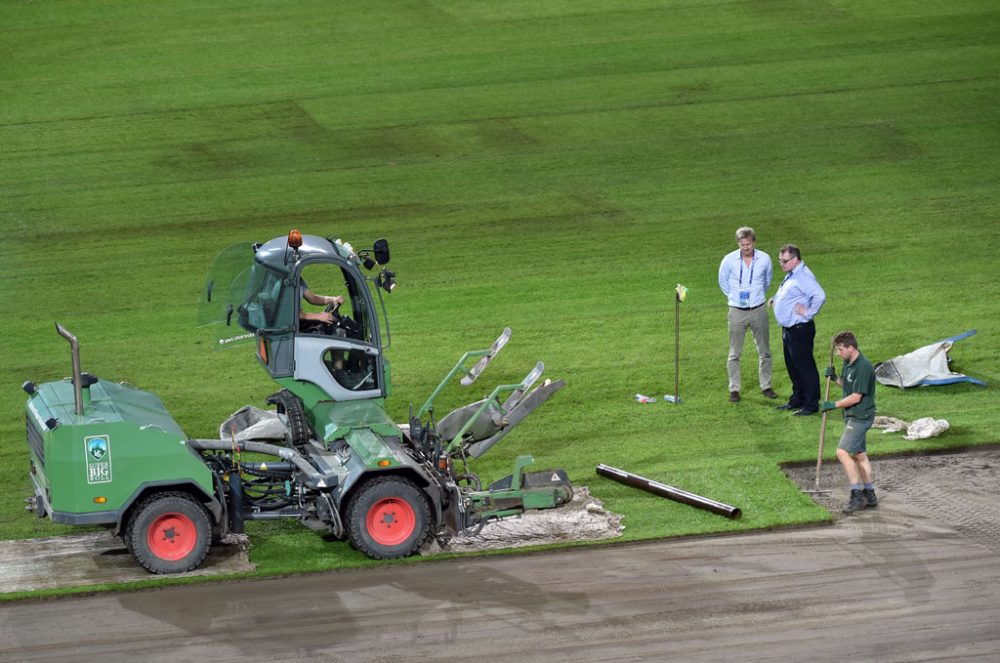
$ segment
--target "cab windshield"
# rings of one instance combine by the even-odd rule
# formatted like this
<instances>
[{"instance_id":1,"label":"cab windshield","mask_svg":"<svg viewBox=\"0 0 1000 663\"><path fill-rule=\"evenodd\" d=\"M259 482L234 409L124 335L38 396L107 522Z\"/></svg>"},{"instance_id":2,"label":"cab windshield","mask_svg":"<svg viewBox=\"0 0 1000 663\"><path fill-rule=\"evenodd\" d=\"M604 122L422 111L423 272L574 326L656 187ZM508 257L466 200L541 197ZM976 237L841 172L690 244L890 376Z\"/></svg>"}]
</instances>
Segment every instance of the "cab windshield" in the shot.
<instances>
[{"instance_id":1,"label":"cab windshield","mask_svg":"<svg viewBox=\"0 0 1000 663\"><path fill-rule=\"evenodd\" d=\"M251 271L243 300L238 308L240 326L252 333L262 329L293 329L295 320L295 299L290 295L291 289L284 288L284 276L260 264L255 264Z\"/></svg>"},{"instance_id":2,"label":"cab windshield","mask_svg":"<svg viewBox=\"0 0 1000 663\"><path fill-rule=\"evenodd\" d=\"M254 252L252 243L242 243L228 247L218 254L211 265L199 301L197 313L197 324L199 328L205 330L215 348L224 348L252 341L253 335L239 324L238 310L245 298L254 260Z\"/></svg>"}]
</instances>

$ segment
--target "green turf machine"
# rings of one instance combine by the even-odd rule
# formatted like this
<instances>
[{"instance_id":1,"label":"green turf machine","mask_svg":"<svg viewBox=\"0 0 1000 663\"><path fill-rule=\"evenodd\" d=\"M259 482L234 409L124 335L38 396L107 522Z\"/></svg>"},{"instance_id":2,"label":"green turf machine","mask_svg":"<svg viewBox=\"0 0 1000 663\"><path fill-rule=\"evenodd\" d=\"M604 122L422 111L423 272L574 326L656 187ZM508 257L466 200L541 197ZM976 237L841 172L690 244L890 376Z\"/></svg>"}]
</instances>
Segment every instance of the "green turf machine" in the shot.
<instances>
[{"instance_id":1,"label":"green turf machine","mask_svg":"<svg viewBox=\"0 0 1000 663\"><path fill-rule=\"evenodd\" d=\"M489 348L465 352L422 406L403 424L394 423L383 406L390 392L389 329L383 295L395 289L395 274L387 269L390 248L383 238L360 252L341 240L292 232L263 244L241 244L224 250L213 263L199 309L200 324L212 330L217 348L252 345L258 361L281 388L265 399L274 409L242 408L221 425L218 439L190 439L154 394L82 372L77 337L57 323L57 332L70 342L74 374L63 381L40 384L25 382L29 471L34 489L28 505L38 516L69 525L100 525L112 528L140 564L154 574L190 571L202 562L212 543L243 534L246 521L294 518L306 526L350 543L370 558L387 559L408 556L433 537L444 545L458 532L477 531L490 522L530 510L560 507L572 499L572 487L563 470L527 471L534 459L527 455L516 457L512 474L485 486L469 465L564 385L563 380L539 382L544 366L539 362L520 383L497 385L485 398L435 419L434 401L453 378L471 386L512 336L507 328Z\"/></svg>"}]
</instances>

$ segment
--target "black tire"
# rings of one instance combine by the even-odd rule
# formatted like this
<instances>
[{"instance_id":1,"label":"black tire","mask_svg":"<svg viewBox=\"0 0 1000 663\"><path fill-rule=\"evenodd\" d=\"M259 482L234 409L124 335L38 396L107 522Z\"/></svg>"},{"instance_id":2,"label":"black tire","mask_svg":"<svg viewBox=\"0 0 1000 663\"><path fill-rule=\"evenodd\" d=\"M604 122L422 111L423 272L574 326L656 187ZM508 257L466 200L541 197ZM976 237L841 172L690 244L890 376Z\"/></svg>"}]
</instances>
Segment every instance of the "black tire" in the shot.
<instances>
[{"instance_id":1,"label":"black tire","mask_svg":"<svg viewBox=\"0 0 1000 663\"><path fill-rule=\"evenodd\" d=\"M126 529L125 540L128 548L139 563L150 572L156 574L166 574L186 572L196 568L204 559L211 545L212 527L208 513L198 501L188 494L179 492L168 492L153 495L144 500L135 510Z\"/></svg>"},{"instance_id":2,"label":"black tire","mask_svg":"<svg viewBox=\"0 0 1000 663\"><path fill-rule=\"evenodd\" d=\"M419 488L406 478L394 476L386 476L369 480L352 496L347 509L347 535L354 547L373 559L394 559L408 556L416 551L425 541L429 535L431 522L430 509L427 498Z\"/></svg>"},{"instance_id":3,"label":"black tire","mask_svg":"<svg viewBox=\"0 0 1000 663\"><path fill-rule=\"evenodd\" d=\"M292 447L298 449L307 444L312 435L301 400L289 390L284 389L266 398L266 403L275 405L277 414L285 414L290 434Z\"/></svg>"}]
</instances>

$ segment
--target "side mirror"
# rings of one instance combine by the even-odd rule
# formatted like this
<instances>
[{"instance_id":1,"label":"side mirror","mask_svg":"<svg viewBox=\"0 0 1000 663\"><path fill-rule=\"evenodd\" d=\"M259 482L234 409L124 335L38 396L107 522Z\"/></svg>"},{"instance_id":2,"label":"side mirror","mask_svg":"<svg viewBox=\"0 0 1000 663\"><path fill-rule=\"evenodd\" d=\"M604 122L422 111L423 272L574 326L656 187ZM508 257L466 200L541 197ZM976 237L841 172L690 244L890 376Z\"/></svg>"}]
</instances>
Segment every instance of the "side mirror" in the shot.
<instances>
[{"instance_id":1,"label":"side mirror","mask_svg":"<svg viewBox=\"0 0 1000 663\"><path fill-rule=\"evenodd\" d=\"M387 265L390 259L390 254L388 241L384 238L380 238L374 242L373 250L376 261L381 265Z\"/></svg>"}]
</instances>

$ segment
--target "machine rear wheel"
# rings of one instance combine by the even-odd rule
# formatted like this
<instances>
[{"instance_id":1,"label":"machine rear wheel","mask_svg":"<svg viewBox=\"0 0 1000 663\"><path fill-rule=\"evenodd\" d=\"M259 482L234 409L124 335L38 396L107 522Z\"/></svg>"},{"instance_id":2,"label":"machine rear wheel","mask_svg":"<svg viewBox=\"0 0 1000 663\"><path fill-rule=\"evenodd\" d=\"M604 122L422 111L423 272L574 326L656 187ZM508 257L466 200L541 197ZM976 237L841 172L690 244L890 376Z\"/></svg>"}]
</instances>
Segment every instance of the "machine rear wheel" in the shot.
<instances>
[{"instance_id":1,"label":"machine rear wheel","mask_svg":"<svg viewBox=\"0 0 1000 663\"><path fill-rule=\"evenodd\" d=\"M212 529L208 514L199 502L186 493L171 492L153 495L140 504L131 519L126 534L126 542L135 559L150 572L158 574L180 573L194 569L203 561L211 544Z\"/></svg>"},{"instance_id":2,"label":"machine rear wheel","mask_svg":"<svg viewBox=\"0 0 1000 663\"><path fill-rule=\"evenodd\" d=\"M347 510L348 536L355 547L373 559L388 559L404 557L414 553L427 538L430 527L430 509L425 495L410 480L400 477L381 477L367 482L352 498Z\"/></svg>"}]
</instances>

